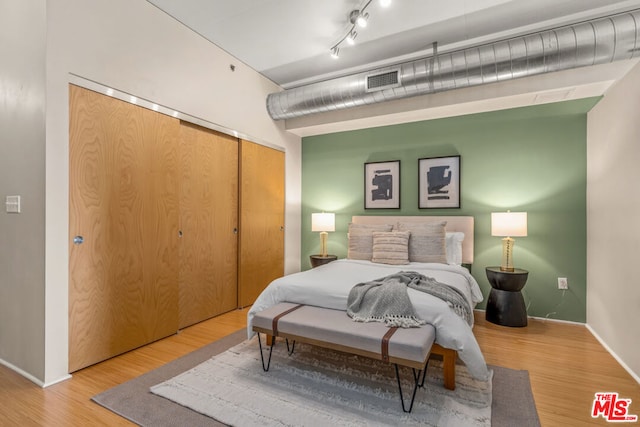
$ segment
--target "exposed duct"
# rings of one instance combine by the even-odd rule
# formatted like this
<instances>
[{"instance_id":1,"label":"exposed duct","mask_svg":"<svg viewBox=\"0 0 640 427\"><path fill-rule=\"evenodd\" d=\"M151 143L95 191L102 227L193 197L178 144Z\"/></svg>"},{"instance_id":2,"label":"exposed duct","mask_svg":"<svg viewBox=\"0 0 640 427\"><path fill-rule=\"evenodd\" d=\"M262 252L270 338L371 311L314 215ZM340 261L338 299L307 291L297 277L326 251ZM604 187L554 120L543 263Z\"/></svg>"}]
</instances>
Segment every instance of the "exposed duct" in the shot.
<instances>
[{"instance_id":1,"label":"exposed duct","mask_svg":"<svg viewBox=\"0 0 640 427\"><path fill-rule=\"evenodd\" d=\"M349 108L420 95L508 80L545 73L630 59L637 55L640 47L640 9L629 12L466 49L442 54L393 66L334 79L269 94L267 98L267 108L271 117L276 120L293 118L318 113Z\"/></svg>"}]
</instances>

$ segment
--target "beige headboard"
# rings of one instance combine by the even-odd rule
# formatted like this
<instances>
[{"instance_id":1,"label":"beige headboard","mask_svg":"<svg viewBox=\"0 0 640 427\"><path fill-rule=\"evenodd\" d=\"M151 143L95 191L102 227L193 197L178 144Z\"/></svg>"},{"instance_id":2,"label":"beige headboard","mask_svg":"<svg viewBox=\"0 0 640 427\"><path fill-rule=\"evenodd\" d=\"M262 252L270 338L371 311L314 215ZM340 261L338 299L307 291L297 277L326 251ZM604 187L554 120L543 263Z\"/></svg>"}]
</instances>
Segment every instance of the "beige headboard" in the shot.
<instances>
[{"instance_id":1,"label":"beige headboard","mask_svg":"<svg viewBox=\"0 0 640 427\"><path fill-rule=\"evenodd\" d=\"M359 224L394 224L401 221L406 222L426 223L430 222L443 221L447 221L446 230L450 232L462 232L466 235L462 244L462 262L465 264L472 264L474 255L474 217L470 216L352 216L352 222Z\"/></svg>"}]
</instances>

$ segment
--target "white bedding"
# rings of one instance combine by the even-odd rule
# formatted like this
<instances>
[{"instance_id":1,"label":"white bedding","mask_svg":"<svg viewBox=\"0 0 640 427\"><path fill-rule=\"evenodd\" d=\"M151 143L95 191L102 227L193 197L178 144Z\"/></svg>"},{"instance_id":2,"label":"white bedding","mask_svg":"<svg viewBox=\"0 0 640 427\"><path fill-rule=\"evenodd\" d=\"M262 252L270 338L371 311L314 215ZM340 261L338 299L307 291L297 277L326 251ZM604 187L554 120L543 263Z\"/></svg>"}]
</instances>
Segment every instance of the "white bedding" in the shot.
<instances>
[{"instance_id":1,"label":"white bedding","mask_svg":"<svg viewBox=\"0 0 640 427\"><path fill-rule=\"evenodd\" d=\"M248 337L253 336L252 325L253 315L280 302L287 302L318 306L346 311L348 294L354 285L383 277L401 271L414 271L460 289L464 294L472 307L482 300L483 296L477 283L465 268L455 265L412 262L406 265L392 265L373 263L368 261L341 259L310 270L281 277L271 282L254 303L248 314ZM443 301L431 295L408 288L409 296L419 317L436 328L436 342L444 347L457 350L461 359L476 379L487 380L490 375L478 344L469 325L460 317Z\"/></svg>"}]
</instances>

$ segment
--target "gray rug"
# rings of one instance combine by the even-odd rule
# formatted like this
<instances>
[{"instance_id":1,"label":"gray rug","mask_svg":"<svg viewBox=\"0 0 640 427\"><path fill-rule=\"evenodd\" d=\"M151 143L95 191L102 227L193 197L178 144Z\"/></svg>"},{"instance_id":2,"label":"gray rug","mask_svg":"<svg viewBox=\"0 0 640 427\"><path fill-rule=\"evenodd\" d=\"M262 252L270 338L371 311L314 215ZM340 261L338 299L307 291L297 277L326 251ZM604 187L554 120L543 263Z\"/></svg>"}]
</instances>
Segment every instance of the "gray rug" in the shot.
<instances>
[{"instance_id":1,"label":"gray rug","mask_svg":"<svg viewBox=\"0 0 640 427\"><path fill-rule=\"evenodd\" d=\"M149 388L184 372L239 343L244 341L247 332L243 329L227 337L135 379L106 391L94 397L94 401L122 416L140 425L157 426L209 426L222 424L206 416L151 393ZM531 391L527 372L497 367L491 367L494 372L491 417L491 426L540 426ZM437 372L430 363L430 372ZM276 349L285 347L281 344ZM424 393L424 389L417 392ZM416 405L420 395L416 399Z\"/></svg>"},{"instance_id":2,"label":"gray rug","mask_svg":"<svg viewBox=\"0 0 640 427\"><path fill-rule=\"evenodd\" d=\"M273 351L270 371L266 373L262 369L258 344L255 338L244 342L178 376L151 388L152 392L226 424L245 427L284 426L322 427L331 426L358 427L383 427L400 425L409 427L438 426L457 427L461 426L490 427L492 394L490 381L478 381L473 379L464 365L458 368L456 376L456 390L442 388L442 361L436 360L430 361L424 388L417 393L412 412L404 413L401 408L395 372L392 366L381 361L300 343L296 343L294 355L289 356L285 344L276 345ZM411 369L402 368L404 399L409 400L409 390L413 389Z\"/></svg>"}]
</instances>

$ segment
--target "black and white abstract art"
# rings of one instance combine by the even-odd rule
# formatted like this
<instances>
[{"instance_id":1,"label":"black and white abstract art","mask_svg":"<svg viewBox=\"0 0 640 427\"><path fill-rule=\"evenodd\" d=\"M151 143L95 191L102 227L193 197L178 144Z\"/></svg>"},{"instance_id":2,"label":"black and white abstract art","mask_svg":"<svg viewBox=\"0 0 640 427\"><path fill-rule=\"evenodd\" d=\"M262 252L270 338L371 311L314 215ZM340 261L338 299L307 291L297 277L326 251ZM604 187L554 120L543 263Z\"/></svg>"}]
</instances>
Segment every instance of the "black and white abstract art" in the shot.
<instances>
[{"instance_id":1,"label":"black and white abstract art","mask_svg":"<svg viewBox=\"0 0 640 427\"><path fill-rule=\"evenodd\" d=\"M400 160L393 161L365 163L364 178L364 183L365 209L400 209Z\"/></svg>"},{"instance_id":2,"label":"black and white abstract art","mask_svg":"<svg viewBox=\"0 0 640 427\"><path fill-rule=\"evenodd\" d=\"M425 158L419 159L419 208L423 209L436 208L460 208L460 156L451 156L447 157Z\"/></svg>"}]
</instances>

